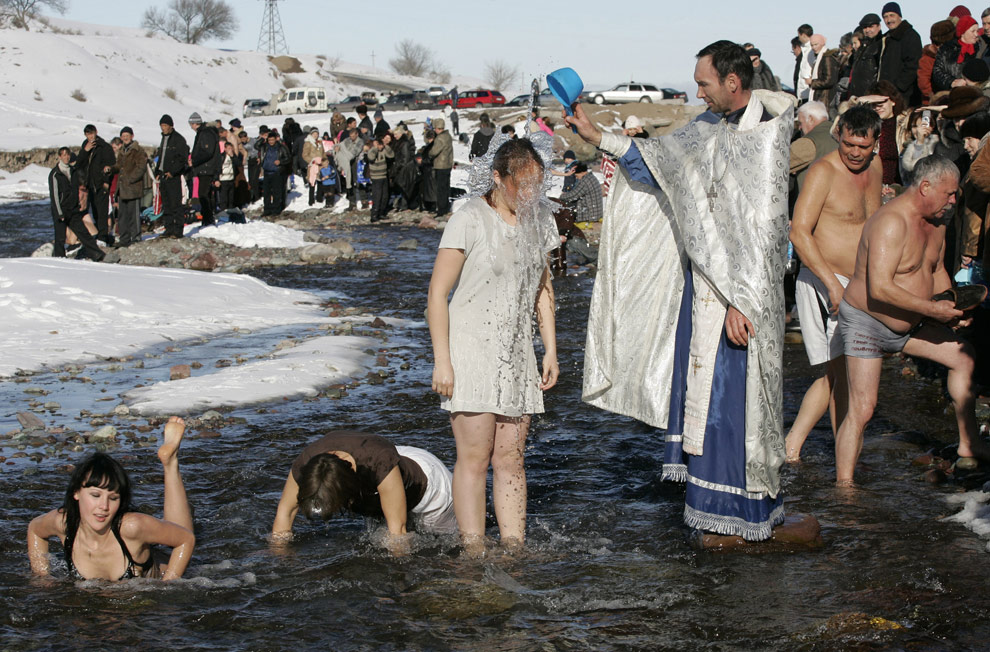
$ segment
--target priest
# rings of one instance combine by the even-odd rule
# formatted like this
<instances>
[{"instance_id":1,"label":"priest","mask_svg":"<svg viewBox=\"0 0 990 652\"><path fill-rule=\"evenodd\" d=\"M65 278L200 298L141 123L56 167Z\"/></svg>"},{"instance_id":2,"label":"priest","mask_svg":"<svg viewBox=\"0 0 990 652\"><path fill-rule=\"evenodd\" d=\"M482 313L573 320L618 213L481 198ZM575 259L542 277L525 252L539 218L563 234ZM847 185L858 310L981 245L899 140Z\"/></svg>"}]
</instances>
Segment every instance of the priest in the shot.
<instances>
[{"instance_id":1,"label":"priest","mask_svg":"<svg viewBox=\"0 0 990 652\"><path fill-rule=\"evenodd\" d=\"M633 417L666 431L663 478L687 482L684 521L702 538L713 533L755 541L767 540L784 517L779 471L784 459L782 420L783 281L787 235L787 187L794 103L787 94L751 90L753 68L745 49L729 41L717 41L698 52L694 79L709 110L689 125L666 136L646 140L599 132L578 104L565 119L583 139L618 158L621 170L606 207L597 277L589 317L582 399L597 407Z\"/></svg>"}]
</instances>

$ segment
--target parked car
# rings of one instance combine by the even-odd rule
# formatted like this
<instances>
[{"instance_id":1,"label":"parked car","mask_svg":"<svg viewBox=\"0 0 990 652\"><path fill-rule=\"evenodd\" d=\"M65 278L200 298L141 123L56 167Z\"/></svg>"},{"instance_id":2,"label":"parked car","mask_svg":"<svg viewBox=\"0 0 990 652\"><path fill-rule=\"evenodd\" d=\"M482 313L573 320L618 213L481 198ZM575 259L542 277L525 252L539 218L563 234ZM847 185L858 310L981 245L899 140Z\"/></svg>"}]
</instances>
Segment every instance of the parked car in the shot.
<instances>
[{"instance_id":1,"label":"parked car","mask_svg":"<svg viewBox=\"0 0 990 652\"><path fill-rule=\"evenodd\" d=\"M383 108L387 109L396 110L430 109L436 106L434 99L426 92L409 92L407 93L398 93L393 95L383 104Z\"/></svg>"},{"instance_id":2,"label":"parked car","mask_svg":"<svg viewBox=\"0 0 990 652\"><path fill-rule=\"evenodd\" d=\"M505 98L500 92L492 90L472 90L460 93L458 99L457 108L473 108L480 105L505 105ZM437 103L442 106L447 106L452 104L451 97L445 97Z\"/></svg>"},{"instance_id":3,"label":"parked car","mask_svg":"<svg viewBox=\"0 0 990 652\"><path fill-rule=\"evenodd\" d=\"M338 110L343 113L351 112L359 105L365 104L365 101L359 96L349 96L338 102L328 104L329 111Z\"/></svg>"},{"instance_id":4,"label":"parked car","mask_svg":"<svg viewBox=\"0 0 990 652\"><path fill-rule=\"evenodd\" d=\"M505 106L528 106L530 100L531 94L522 94L514 97L510 100L505 103Z\"/></svg>"},{"instance_id":5,"label":"parked car","mask_svg":"<svg viewBox=\"0 0 990 652\"><path fill-rule=\"evenodd\" d=\"M327 111L327 105L325 89L316 87L286 90L277 98L275 114L279 115L286 114L296 114Z\"/></svg>"},{"instance_id":6,"label":"parked car","mask_svg":"<svg viewBox=\"0 0 990 652\"><path fill-rule=\"evenodd\" d=\"M589 91L583 94L584 98L597 104L639 102L647 103L658 102L665 99L664 92L654 85L634 82L630 82L617 85L611 89L603 91Z\"/></svg>"},{"instance_id":7,"label":"parked car","mask_svg":"<svg viewBox=\"0 0 990 652\"><path fill-rule=\"evenodd\" d=\"M268 100L258 99L247 99L244 103L242 111L242 117L245 118L253 116L269 114L268 108L270 107Z\"/></svg>"},{"instance_id":8,"label":"parked car","mask_svg":"<svg viewBox=\"0 0 990 652\"><path fill-rule=\"evenodd\" d=\"M438 100L443 97L447 95L447 90L442 86L432 86L427 89L427 93L436 100Z\"/></svg>"},{"instance_id":9,"label":"parked car","mask_svg":"<svg viewBox=\"0 0 990 652\"><path fill-rule=\"evenodd\" d=\"M664 94L664 99L671 100L680 100L686 103L688 98L685 92L670 88L662 88L661 90Z\"/></svg>"}]
</instances>

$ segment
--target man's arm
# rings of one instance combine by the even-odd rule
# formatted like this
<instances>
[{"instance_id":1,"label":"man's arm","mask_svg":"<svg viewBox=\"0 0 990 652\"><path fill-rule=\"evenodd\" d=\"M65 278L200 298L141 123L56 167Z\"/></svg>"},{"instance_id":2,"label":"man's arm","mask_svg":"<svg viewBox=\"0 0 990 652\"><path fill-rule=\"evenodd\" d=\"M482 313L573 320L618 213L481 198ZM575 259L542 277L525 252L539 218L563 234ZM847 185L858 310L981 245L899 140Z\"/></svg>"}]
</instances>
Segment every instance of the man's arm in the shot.
<instances>
[{"instance_id":1,"label":"man's arm","mask_svg":"<svg viewBox=\"0 0 990 652\"><path fill-rule=\"evenodd\" d=\"M813 235L828 197L833 180L833 168L829 162L819 161L810 168L794 209L794 214L791 224L790 239L801 260L825 286L829 292L830 312L835 313L841 300L843 289L830 266L823 256Z\"/></svg>"},{"instance_id":2,"label":"man's arm","mask_svg":"<svg viewBox=\"0 0 990 652\"><path fill-rule=\"evenodd\" d=\"M810 138L802 137L796 140L791 144L790 151L790 174L797 174L810 166L815 160L817 151L814 143Z\"/></svg>"}]
</instances>

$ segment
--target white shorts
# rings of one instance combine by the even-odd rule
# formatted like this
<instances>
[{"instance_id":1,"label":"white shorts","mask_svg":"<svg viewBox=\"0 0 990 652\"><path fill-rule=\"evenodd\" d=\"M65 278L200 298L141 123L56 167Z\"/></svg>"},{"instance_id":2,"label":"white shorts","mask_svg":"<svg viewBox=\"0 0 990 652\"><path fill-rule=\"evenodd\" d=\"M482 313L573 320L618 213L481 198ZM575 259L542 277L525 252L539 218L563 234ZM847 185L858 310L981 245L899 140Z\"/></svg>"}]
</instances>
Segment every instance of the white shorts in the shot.
<instances>
[{"instance_id":1,"label":"white shorts","mask_svg":"<svg viewBox=\"0 0 990 652\"><path fill-rule=\"evenodd\" d=\"M841 351L831 352L830 347L837 325L837 316L829 313L829 298L827 289L822 281L807 267L802 267L796 280L795 299L799 314L802 336L810 364L819 365L842 355ZM834 275L844 288L848 285L850 279L838 274Z\"/></svg>"},{"instance_id":2,"label":"white shorts","mask_svg":"<svg viewBox=\"0 0 990 652\"><path fill-rule=\"evenodd\" d=\"M458 529L453 507L452 486L452 474L440 460L427 451L419 448L406 446L396 446L399 455L411 459L420 467L427 479L427 485L423 496L420 501L412 510L417 528L421 531L435 533L456 533Z\"/></svg>"}]
</instances>

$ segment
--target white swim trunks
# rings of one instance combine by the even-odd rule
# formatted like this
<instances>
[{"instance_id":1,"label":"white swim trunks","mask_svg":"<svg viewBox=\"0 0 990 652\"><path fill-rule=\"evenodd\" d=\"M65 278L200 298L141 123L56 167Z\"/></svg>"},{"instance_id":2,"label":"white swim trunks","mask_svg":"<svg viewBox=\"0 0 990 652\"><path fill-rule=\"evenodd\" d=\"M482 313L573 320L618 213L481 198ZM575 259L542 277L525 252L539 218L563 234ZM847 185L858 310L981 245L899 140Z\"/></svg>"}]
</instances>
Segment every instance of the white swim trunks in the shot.
<instances>
[{"instance_id":1,"label":"white swim trunks","mask_svg":"<svg viewBox=\"0 0 990 652\"><path fill-rule=\"evenodd\" d=\"M823 282L807 267L802 267L796 280L795 299L799 314L802 336L810 364L814 366L822 364L842 354L842 352L830 353L830 346L837 324L837 315L831 315L828 310L829 302L828 291ZM844 288L848 285L849 279L839 274L834 275Z\"/></svg>"},{"instance_id":2,"label":"white swim trunks","mask_svg":"<svg viewBox=\"0 0 990 652\"><path fill-rule=\"evenodd\" d=\"M421 468L427 479L427 486L421 501L412 510L418 530L438 534L449 533L456 533L458 529L453 507L452 486L452 474L440 460L426 450L407 446L396 446L399 455L412 460Z\"/></svg>"}]
</instances>

